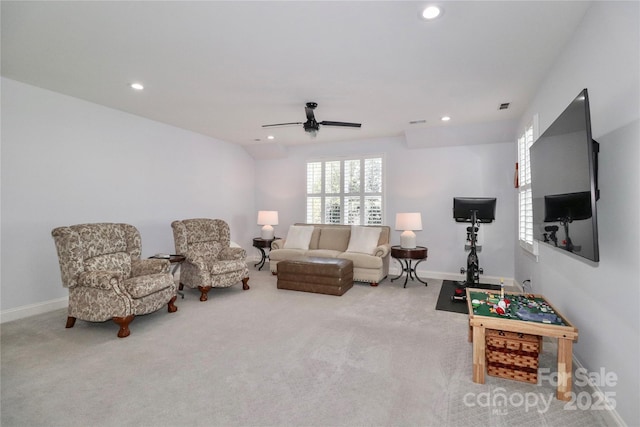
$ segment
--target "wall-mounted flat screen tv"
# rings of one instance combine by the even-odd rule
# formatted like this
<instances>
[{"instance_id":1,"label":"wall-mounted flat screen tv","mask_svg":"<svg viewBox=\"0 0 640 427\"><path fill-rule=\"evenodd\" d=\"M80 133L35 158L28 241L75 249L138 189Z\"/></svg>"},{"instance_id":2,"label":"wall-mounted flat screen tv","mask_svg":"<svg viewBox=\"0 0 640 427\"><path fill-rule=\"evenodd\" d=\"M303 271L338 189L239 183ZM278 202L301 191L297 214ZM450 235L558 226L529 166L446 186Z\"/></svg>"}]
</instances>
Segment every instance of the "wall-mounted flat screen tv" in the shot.
<instances>
[{"instance_id":1,"label":"wall-mounted flat screen tv","mask_svg":"<svg viewBox=\"0 0 640 427\"><path fill-rule=\"evenodd\" d=\"M588 92L585 88L537 140L530 149L532 199L533 203L533 235L536 240L593 261L598 262L599 256L596 202L599 197L597 178L599 144L592 139Z\"/></svg>"}]
</instances>

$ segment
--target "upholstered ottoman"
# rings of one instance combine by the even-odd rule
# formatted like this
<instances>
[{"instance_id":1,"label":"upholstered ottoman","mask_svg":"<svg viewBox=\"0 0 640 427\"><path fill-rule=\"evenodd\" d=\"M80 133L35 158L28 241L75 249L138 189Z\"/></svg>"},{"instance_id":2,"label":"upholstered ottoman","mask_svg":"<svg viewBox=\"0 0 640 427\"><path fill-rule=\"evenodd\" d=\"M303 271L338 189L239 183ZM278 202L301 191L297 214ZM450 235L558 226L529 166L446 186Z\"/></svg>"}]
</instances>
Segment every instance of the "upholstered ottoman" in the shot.
<instances>
[{"instance_id":1,"label":"upholstered ottoman","mask_svg":"<svg viewBox=\"0 0 640 427\"><path fill-rule=\"evenodd\" d=\"M277 288L341 296L353 286L353 262L350 260L334 258L308 257L299 257L289 260L285 260L278 263L277 268Z\"/></svg>"}]
</instances>

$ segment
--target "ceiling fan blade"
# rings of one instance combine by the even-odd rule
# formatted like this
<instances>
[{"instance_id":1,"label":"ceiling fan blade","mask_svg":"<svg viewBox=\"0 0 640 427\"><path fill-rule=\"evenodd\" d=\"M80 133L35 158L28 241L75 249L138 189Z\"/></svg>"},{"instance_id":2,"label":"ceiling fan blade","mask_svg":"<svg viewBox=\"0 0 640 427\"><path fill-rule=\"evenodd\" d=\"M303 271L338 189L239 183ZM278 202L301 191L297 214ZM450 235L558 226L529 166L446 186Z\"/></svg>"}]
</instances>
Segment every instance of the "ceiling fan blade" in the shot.
<instances>
[{"instance_id":1,"label":"ceiling fan blade","mask_svg":"<svg viewBox=\"0 0 640 427\"><path fill-rule=\"evenodd\" d=\"M360 128L362 124L358 123L345 122L331 121L323 121L318 123L321 125L330 126L355 127Z\"/></svg>"},{"instance_id":2,"label":"ceiling fan blade","mask_svg":"<svg viewBox=\"0 0 640 427\"><path fill-rule=\"evenodd\" d=\"M289 122L287 123L282 123L274 124L262 125L262 127L273 127L277 126L296 125L300 125L304 123L300 122Z\"/></svg>"}]
</instances>

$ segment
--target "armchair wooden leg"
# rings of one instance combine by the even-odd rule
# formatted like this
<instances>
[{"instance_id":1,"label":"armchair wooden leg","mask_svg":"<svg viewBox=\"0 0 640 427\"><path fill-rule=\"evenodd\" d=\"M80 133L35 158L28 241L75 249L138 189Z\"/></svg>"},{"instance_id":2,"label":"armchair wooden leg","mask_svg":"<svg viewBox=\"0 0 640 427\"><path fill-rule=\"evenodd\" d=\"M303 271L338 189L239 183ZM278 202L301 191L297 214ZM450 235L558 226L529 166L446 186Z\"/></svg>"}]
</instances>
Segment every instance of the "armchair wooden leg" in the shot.
<instances>
[{"instance_id":1,"label":"armchair wooden leg","mask_svg":"<svg viewBox=\"0 0 640 427\"><path fill-rule=\"evenodd\" d=\"M176 307L174 303L176 300L177 296L174 296L169 300L168 305L168 312L171 313L175 312L178 310L177 305Z\"/></svg>"},{"instance_id":2,"label":"armchair wooden leg","mask_svg":"<svg viewBox=\"0 0 640 427\"><path fill-rule=\"evenodd\" d=\"M115 317L114 316L113 321L120 326L120 328L117 335L119 338L124 338L130 335L129 325L133 320L135 316L136 315L129 315L125 317Z\"/></svg>"},{"instance_id":3,"label":"armchair wooden leg","mask_svg":"<svg viewBox=\"0 0 640 427\"><path fill-rule=\"evenodd\" d=\"M369 284L371 285L370 286L374 287L378 286L378 283L377 282L373 282Z\"/></svg>"},{"instance_id":4,"label":"armchair wooden leg","mask_svg":"<svg viewBox=\"0 0 640 427\"><path fill-rule=\"evenodd\" d=\"M75 324L76 318L74 317L69 316L67 319L66 326L64 327L68 328L72 328Z\"/></svg>"},{"instance_id":5,"label":"armchair wooden leg","mask_svg":"<svg viewBox=\"0 0 640 427\"><path fill-rule=\"evenodd\" d=\"M211 286L206 287L200 286L198 286L198 288L201 292L200 301L204 301L203 302L208 300L207 292L211 289Z\"/></svg>"},{"instance_id":6,"label":"armchair wooden leg","mask_svg":"<svg viewBox=\"0 0 640 427\"><path fill-rule=\"evenodd\" d=\"M243 286L243 290L246 290L250 289L249 284L248 286L249 277L246 277L242 279Z\"/></svg>"}]
</instances>

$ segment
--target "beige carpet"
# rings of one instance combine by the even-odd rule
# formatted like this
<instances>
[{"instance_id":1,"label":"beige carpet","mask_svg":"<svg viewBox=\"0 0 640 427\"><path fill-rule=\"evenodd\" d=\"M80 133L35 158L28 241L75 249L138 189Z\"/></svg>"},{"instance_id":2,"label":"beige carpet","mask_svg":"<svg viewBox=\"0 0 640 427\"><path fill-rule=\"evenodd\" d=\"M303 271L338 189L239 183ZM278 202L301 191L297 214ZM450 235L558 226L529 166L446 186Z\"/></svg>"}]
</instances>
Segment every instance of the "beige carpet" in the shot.
<instances>
[{"instance_id":1,"label":"beige carpet","mask_svg":"<svg viewBox=\"0 0 640 427\"><path fill-rule=\"evenodd\" d=\"M179 311L170 315L164 310L134 319L129 338L117 339L117 326L111 322L95 324L79 321L73 329L65 329L66 309L4 324L1 331L1 426L520 426L596 426L612 424L604 411L569 409L554 397L554 388L548 384L533 385L488 377L485 385L471 382L471 346L467 341L467 316L434 310L442 282L431 278L428 285L383 281L378 288L359 283L341 297L276 289L276 279L267 271L258 272L251 266L251 290L243 292L241 285L209 292L209 302L199 302L199 292L186 290L186 297L177 301ZM540 365L555 366L555 343L546 340Z\"/></svg>"}]
</instances>

